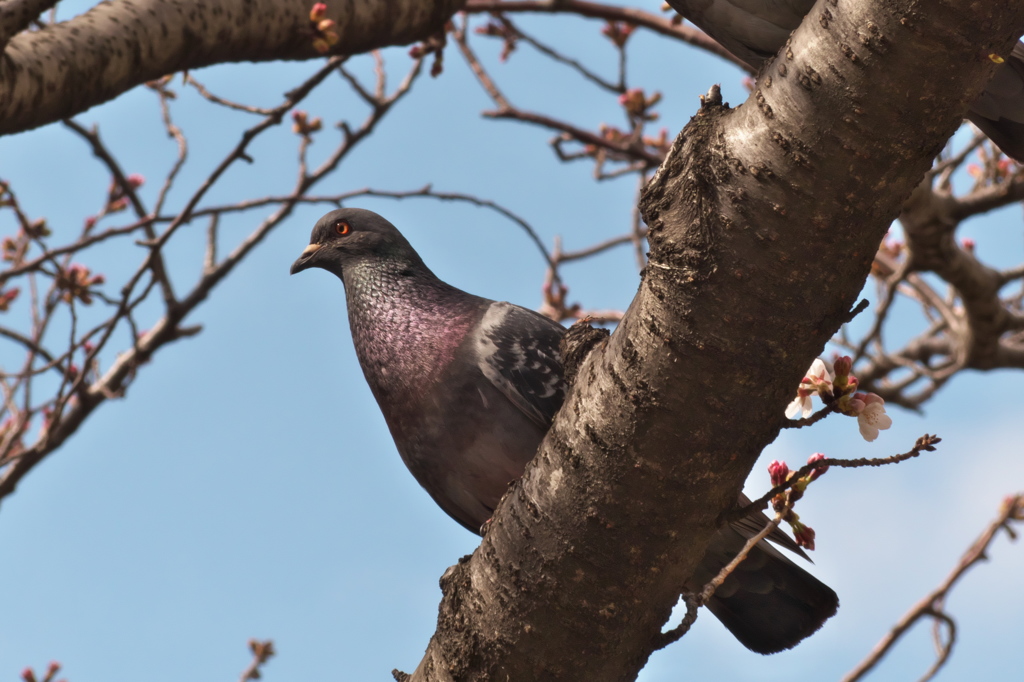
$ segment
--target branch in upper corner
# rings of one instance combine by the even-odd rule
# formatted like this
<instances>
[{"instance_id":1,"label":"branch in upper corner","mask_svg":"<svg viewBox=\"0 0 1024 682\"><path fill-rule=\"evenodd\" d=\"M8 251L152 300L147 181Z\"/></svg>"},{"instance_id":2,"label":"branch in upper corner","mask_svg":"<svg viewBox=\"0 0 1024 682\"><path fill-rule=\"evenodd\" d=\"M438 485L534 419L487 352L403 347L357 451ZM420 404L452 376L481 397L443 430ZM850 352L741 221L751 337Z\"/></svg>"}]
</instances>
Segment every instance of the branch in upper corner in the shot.
<instances>
[{"instance_id":1,"label":"branch in upper corner","mask_svg":"<svg viewBox=\"0 0 1024 682\"><path fill-rule=\"evenodd\" d=\"M452 36L459 50L480 84L496 106L496 110L484 112L484 117L517 120L561 133L551 144L561 160L592 159L596 162L595 175L599 180L616 177L623 172L644 172L659 167L670 145L666 130L656 137L644 134L645 126L658 117L649 110L661 99L658 93L647 95L639 88L626 89L626 83L621 84L625 90L618 98L630 121L631 129L625 131L603 123L598 133L591 132L558 118L517 108L502 92L470 46L468 40L468 19L452 30ZM570 141L582 146L582 151L567 153L560 146ZM609 173L602 170L606 162L620 163L623 167Z\"/></svg>"},{"instance_id":2,"label":"branch in upper corner","mask_svg":"<svg viewBox=\"0 0 1024 682\"><path fill-rule=\"evenodd\" d=\"M578 0L561 0L554 2L547 0L525 0L519 1L497 0L469 0L463 9L469 13L499 12L510 13L557 13L574 14L582 17L603 19L607 21L632 24L697 47L719 56L751 74L750 66L740 60L703 32L673 19L659 16L636 8L616 6Z\"/></svg>"},{"instance_id":3,"label":"branch in upper corner","mask_svg":"<svg viewBox=\"0 0 1024 682\"><path fill-rule=\"evenodd\" d=\"M215 3L185 0L173 3L145 2L146 11L135 11L125 3L91 3L92 9L67 21L50 24L40 30L24 30L12 36L5 57L4 77L0 79L0 133L19 132L76 114L115 97L144 82L163 75L224 62L320 58L317 41L330 40L322 18L313 25L310 7L314 2L249 2L245 0L219 0ZM347 12L343 3L330 3L326 11L334 21L338 41L329 51L359 53L393 44L413 42L436 32L439 25L462 5L454 0L398 0L386 3L363 3L359 12ZM111 68L111 55L138 55L119 63L122 68ZM0 34L15 29L24 21L5 22L0 28ZM197 30L196 40L180 40L181 35ZM18 5L33 5L35 0L18 0ZM104 50L89 47L102 42ZM14 5L13 0L6 0L2 6Z\"/></svg>"},{"instance_id":4,"label":"branch in upper corner","mask_svg":"<svg viewBox=\"0 0 1024 682\"><path fill-rule=\"evenodd\" d=\"M0 54L5 51L9 40L18 33L29 28L40 16L43 12L57 4L58 0L9 0L4 3L4 11L0 13Z\"/></svg>"},{"instance_id":5,"label":"branch in upper corner","mask_svg":"<svg viewBox=\"0 0 1024 682\"><path fill-rule=\"evenodd\" d=\"M935 640L938 654L935 662L921 679L922 682L932 679L947 662L956 638L956 623L945 611L945 601L950 591L964 574L975 564L987 558L986 554L999 530L1005 530L1012 541L1017 537L1011 523L1024 521L1024 493L1017 493L1004 499L1000 512L962 557L955 568L937 588L919 601L900 619L862 662L843 678L842 682L855 682L872 670L910 628L919 620L925 617L932 617L936 623ZM941 626L945 626L946 639L942 638Z\"/></svg>"}]
</instances>

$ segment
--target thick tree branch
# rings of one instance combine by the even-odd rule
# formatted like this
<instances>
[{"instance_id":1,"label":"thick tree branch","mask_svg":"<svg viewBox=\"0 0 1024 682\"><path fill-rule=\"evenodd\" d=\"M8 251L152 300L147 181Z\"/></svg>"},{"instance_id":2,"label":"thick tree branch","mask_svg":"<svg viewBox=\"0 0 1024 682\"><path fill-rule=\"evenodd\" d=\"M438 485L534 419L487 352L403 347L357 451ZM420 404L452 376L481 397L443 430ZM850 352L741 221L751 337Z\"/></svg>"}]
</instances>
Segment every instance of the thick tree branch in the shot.
<instances>
[{"instance_id":1,"label":"thick tree branch","mask_svg":"<svg viewBox=\"0 0 1024 682\"><path fill-rule=\"evenodd\" d=\"M1009 282L1008 276L980 261L971 241L959 241L955 233L961 222L976 210L991 209L1018 190L1020 172L998 155L982 154L983 167L975 166L970 171L976 178L976 187L965 197L956 197L946 175L966 158L962 153L940 164L942 170L933 169L905 203L900 218L907 243L885 242L874 259L873 274L885 283L882 298L872 329L855 345L842 335L835 342L854 351L855 361L868 360L856 368L864 390L872 390L888 401L915 410L962 369L1024 368L1024 338L1020 334L1020 297L1001 292ZM897 351L886 350L882 332L887 312L897 293L919 303L924 316L933 321L929 328ZM948 295L939 294L919 273L933 272L950 286Z\"/></svg>"},{"instance_id":2,"label":"thick tree branch","mask_svg":"<svg viewBox=\"0 0 1024 682\"><path fill-rule=\"evenodd\" d=\"M995 184L971 193L969 196L956 200L950 211L950 217L958 221L1014 203L1024 200L1024 172L1019 172L1005 182Z\"/></svg>"},{"instance_id":3,"label":"thick tree branch","mask_svg":"<svg viewBox=\"0 0 1024 682\"><path fill-rule=\"evenodd\" d=\"M1024 28L1024 7L1016 2L881 0L826 0L818 4L776 61L767 67L749 101L735 111L724 108L713 91L644 192L642 206L652 253L638 295L608 342L591 353L536 458L499 507L478 551L446 573L437 631L413 680L505 679L626 680L636 676L716 526L718 516L731 505L757 455L778 433L782 413L807 365L846 318L867 275L879 242L995 65L977 55L1004 53Z\"/></svg>"},{"instance_id":4,"label":"thick tree branch","mask_svg":"<svg viewBox=\"0 0 1024 682\"><path fill-rule=\"evenodd\" d=\"M45 11L56 5L58 0L8 0L0 4L0 53L13 35L25 29Z\"/></svg>"},{"instance_id":5,"label":"thick tree branch","mask_svg":"<svg viewBox=\"0 0 1024 682\"><path fill-rule=\"evenodd\" d=\"M957 289L966 312L962 324L970 329L953 329L960 343L963 366L979 369L990 369L1002 365L1000 338L1009 325L1009 315L999 295L1003 280L998 271L984 265L955 241L955 229L958 223L947 211L955 203L949 195L936 193L928 181L920 185L906 204L900 217L910 250L909 269L932 271Z\"/></svg>"},{"instance_id":6,"label":"thick tree branch","mask_svg":"<svg viewBox=\"0 0 1024 682\"><path fill-rule=\"evenodd\" d=\"M311 41L309 13L313 3L308 0L220 0L211 3L198 0L122 0L115 3L103 3L73 20L14 35L0 56L0 135L21 131L74 115L112 98L137 85L171 73L223 62L318 58ZM328 3L328 16L337 22L336 54L356 54L387 45L410 43L436 33L461 4L460 0L333 0Z\"/></svg>"}]
</instances>

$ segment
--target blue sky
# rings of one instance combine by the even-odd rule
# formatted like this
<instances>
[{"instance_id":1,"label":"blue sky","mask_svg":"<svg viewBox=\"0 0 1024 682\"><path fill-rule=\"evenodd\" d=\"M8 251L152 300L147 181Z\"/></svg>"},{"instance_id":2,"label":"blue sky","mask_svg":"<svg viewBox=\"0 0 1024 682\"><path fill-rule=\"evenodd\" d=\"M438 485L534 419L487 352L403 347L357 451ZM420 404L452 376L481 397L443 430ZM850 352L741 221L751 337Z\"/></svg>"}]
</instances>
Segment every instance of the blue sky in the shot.
<instances>
[{"instance_id":1,"label":"blue sky","mask_svg":"<svg viewBox=\"0 0 1024 682\"><path fill-rule=\"evenodd\" d=\"M439 575L479 541L440 512L404 469L359 370L350 342L340 281L322 271L287 276L323 207L303 207L270 236L187 322L204 325L203 334L166 347L142 372L124 400L107 403L0 507L0 570L7 587L0 612L0 680L58 659L70 681L234 679L248 662L247 638L272 638L280 654L266 667L266 679L390 679L390 669L413 670L435 626ZM841 611L821 632L794 650L767 658L748 652L706 613L686 639L653 657L639 679L836 679L866 654L894 620L941 580L995 512L1003 495L1023 488L1020 373L968 373L955 379L919 416L893 410L895 426L870 445L859 439L853 420L836 417L813 429L785 433L764 453L747 486L753 495L769 487L764 465L776 458L798 463L817 450L836 457L881 456L906 450L925 431L944 437L940 451L885 470L830 471L801 503L801 515L820 535L812 571L840 593ZM483 120L478 113L491 105L452 48L442 77L418 82L412 94L318 192L341 192L365 186L404 191L428 184L497 201L529 219L549 245L558 234L569 249L623 232L630 217L633 179L594 183L588 164L560 164L546 145L551 133L515 123ZM545 265L520 229L491 211L425 200L367 200L357 204L378 211L400 227L440 277L476 294L537 308ZM1002 538L949 600L961 634L952 661L939 679L997 679L1024 666L1017 640L1024 624L1023 551ZM58 238L72 234L101 203L109 178L76 136L58 125L0 139L0 177L13 182L27 213L47 217ZM629 71L637 84L666 94L658 110L672 135L695 113L699 94L718 81L734 106L745 99L739 71L710 56L639 33ZM614 98L539 60L525 45L505 66L497 63L498 44L477 40L476 45L513 102L590 126L622 120ZM142 196L151 202L175 151L160 129L155 96L141 87L78 118L98 125L127 170L147 176ZM212 109L175 80L177 120L191 140L190 161L173 201L180 201L236 141L246 116ZM233 168L210 199L219 202L281 192L292 183L295 137L285 128L253 149L256 164ZM573 298L592 308L625 308L639 284L632 254L624 248L563 271ZM319 63L218 66L195 74L218 94L269 106ZM521 24L611 74L615 54L601 42L599 22L537 18ZM1004 266L1023 260L1019 207L967 224L960 234L977 239L980 257ZM311 154L324 155L336 138L334 119L361 120L366 111L340 83L317 93L302 107L326 120ZM872 680L916 679L932 661L927 629L919 626ZM171 249L173 279L183 290L199 271L203 233L197 223ZM81 259L116 281L134 269L142 249L128 244L90 250ZM258 211L223 223L224 244L240 238L263 217ZM409 59L397 48L385 53L396 84ZM0 212L0 235L14 231L8 216ZM352 69L368 74L370 59L358 58Z\"/></svg>"}]
</instances>

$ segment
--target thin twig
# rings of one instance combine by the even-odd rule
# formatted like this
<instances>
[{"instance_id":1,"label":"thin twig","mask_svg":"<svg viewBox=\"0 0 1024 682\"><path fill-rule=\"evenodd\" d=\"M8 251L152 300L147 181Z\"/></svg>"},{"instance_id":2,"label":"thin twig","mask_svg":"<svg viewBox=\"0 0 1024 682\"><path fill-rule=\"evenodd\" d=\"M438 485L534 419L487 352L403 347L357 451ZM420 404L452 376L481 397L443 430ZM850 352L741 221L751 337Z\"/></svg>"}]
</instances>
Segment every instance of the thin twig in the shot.
<instances>
[{"instance_id":1,"label":"thin twig","mask_svg":"<svg viewBox=\"0 0 1024 682\"><path fill-rule=\"evenodd\" d=\"M267 662L272 657L276 654L273 642L270 640L262 641L251 639L248 644L254 658L240 676L239 682L247 682L251 680L257 680L261 678L261 669Z\"/></svg>"},{"instance_id":2,"label":"thin twig","mask_svg":"<svg viewBox=\"0 0 1024 682\"><path fill-rule=\"evenodd\" d=\"M793 501L788 498L781 508L758 533L748 538L743 547L731 561L726 565L696 594L684 595L684 599L687 606L687 613L680 625L657 636L652 646L654 650L663 648L683 637L696 619L696 610L701 606L705 605L715 592L745 559L756 545L774 531L792 508Z\"/></svg>"},{"instance_id":3,"label":"thin twig","mask_svg":"<svg viewBox=\"0 0 1024 682\"><path fill-rule=\"evenodd\" d=\"M217 96L212 93L187 71L183 73L183 79L185 83L194 87L201 96L214 103L231 109L264 116L271 116L274 112L274 108L264 108L237 103Z\"/></svg>"},{"instance_id":4,"label":"thin twig","mask_svg":"<svg viewBox=\"0 0 1024 682\"><path fill-rule=\"evenodd\" d=\"M609 21L626 22L700 48L723 58L751 74L755 73L750 67L703 32L692 27L675 23L670 19L635 8L622 7L578 0L559 0L555 3L548 0L469 0L462 9L469 13L501 12L506 13L563 13Z\"/></svg>"},{"instance_id":5,"label":"thin twig","mask_svg":"<svg viewBox=\"0 0 1024 682\"><path fill-rule=\"evenodd\" d=\"M930 617L947 625L945 641L936 640L939 647L936 661L920 681L931 680L948 659L956 638L955 622L945 611L945 601L950 591L969 569L986 558L989 548L1000 529L1005 530L1011 539L1015 539L1015 532L1010 523L1024 521L1024 493L1018 493L1005 499L998 515L963 555L955 568L937 588L917 602L890 630L862 662L843 678L842 682L855 682L871 671L913 625L922 618Z\"/></svg>"},{"instance_id":6,"label":"thin twig","mask_svg":"<svg viewBox=\"0 0 1024 682\"><path fill-rule=\"evenodd\" d=\"M155 282L152 276L140 295L132 296L145 273L152 271L145 263L127 280L117 301L96 295L116 306L113 316L90 334L99 333L97 346L102 347L109 339L121 320L127 323L134 338L130 350L121 353L105 373L86 387L83 382L71 387L75 400L65 405L50 403L56 410L36 441L0 471L0 499L12 493L21 479L35 466L64 442L100 404L122 394L126 386L134 379L137 368L164 345L199 332L197 327L184 328L180 324L266 235L290 214L297 202L289 201L284 203L212 270L204 271L192 290L175 305L166 307L164 314L144 335L137 331L131 312L147 297ZM286 96L284 103L262 122L243 133L241 141L192 196L160 237L147 245L154 250L167 241L178 227L192 220L190 213L206 192L232 162L245 158L245 148L255 137L279 123L284 113L293 107L324 79L339 63L339 58L331 60L308 80ZM369 135L392 105L407 93L420 70L421 60L417 60L397 91L377 104L359 129L347 133L333 154L306 178L300 179L295 194L299 195L332 172L354 147ZM51 282L50 292L43 298L44 311L34 318L32 341L38 347L59 299ZM31 372L37 353L30 351L25 372ZM23 376L17 380L24 383L24 394L28 397L31 385ZM23 411L27 414L35 413L27 398ZM35 273L29 272L30 283L34 281Z\"/></svg>"},{"instance_id":7,"label":"thin twig","mask_svg":"<svg viewBox=\"0 0 1024 682\"><path fill-rule=\"evenodd\" d=\"M772 488L765 494L743 507L727 512L722 519L726 522L733 522L765 509L771 499L793 486L792 485L812 472L832 467L847 468L878 467L898 463L918 456L923 452L932 452L941 441L939 437L927 434L919 438L909 452L882 458L869 458L841 459L825 458L806 464L790 476L787 481Z\"/></svg>"},{"instance_id":8,"label":"thin twig","mask_svg":"<svg viewBox=\"0 0 1024 682\"><path fill-rule=\"evenodd\" d=\"M574 70L585 79L593 83L599 87L613 93L618 94L625 92L625 87L620 77L620 84L614 84L604 79L591 71L578 61L565 56L526 33L516 26L505 16L499 14L499 20L515 35L541 53L555 61L565 65Z\"/></svg>"}]
</instances>

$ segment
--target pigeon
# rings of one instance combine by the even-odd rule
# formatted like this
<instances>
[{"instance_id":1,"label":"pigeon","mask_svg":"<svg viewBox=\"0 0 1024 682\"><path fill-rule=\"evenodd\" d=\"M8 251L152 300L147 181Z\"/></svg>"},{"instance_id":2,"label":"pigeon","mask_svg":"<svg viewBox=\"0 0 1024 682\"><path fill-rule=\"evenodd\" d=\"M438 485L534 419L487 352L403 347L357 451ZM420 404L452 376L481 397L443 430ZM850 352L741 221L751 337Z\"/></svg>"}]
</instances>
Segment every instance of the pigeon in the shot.
<instances>
[{"instance_id":1,"label":"pigeon","mask_svg":"<svg viewBox=\"0 0 1024 682\"><path fill-rule=\"evenodd\" d=\"M677 12L702 30L754 70L759 71L778 52L814 5L816 0L668 0L669 5ZM1024 163L1024 43L1018 42L1007 59L999 66L985 90L971 105L966 117L991 139L1003 152L1017 161Z\"/></svg>"},{"instance_id":2,"label":"pigeon","mask_svg":"<svg viewBox=\"0 0 1024 682\"><path fill-rule=\"evenodd\" d=\"M468 530L480 533L511 482L520 477L535 454L564 398L567 388L558 346L567 329L541 314L519 306L472 295L441 281L428 267L396 227L375 212L344 207L326 214L314 226L309 244L291 267L291 274L317 267L335 274L344 284L351 333L359 363L403 460L414 477L444 511ZM835 592L762 540L711 598L708 607L742 644L765 655L790 648L817 630L839 607ZM699 590L768 522L763 514L720 529L686 590ZM777 528L771 539L807 558L793 540Z\"/></svg>"}]
</instances>

